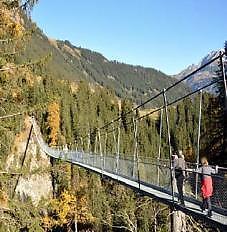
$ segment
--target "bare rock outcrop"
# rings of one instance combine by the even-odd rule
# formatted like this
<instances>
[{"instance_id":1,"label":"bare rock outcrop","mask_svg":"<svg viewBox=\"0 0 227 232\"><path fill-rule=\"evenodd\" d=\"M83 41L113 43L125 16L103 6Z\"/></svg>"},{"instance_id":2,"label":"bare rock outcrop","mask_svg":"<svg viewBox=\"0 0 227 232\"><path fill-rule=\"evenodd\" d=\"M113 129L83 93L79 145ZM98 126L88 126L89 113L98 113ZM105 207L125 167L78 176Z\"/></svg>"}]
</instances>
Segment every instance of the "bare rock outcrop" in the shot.
<instances>
[{"instance_id":1,"label":"bare rock outcrop","mask_svg":"<svg viewBox=\"0 0 227 232\"><path fill-rule=\"evenodd\" d=\"M17 135L16 135L14 143L6 163L6 170L17 171L22 172L22 174L19 178L15 191L15 193L20 195L21 198L26 197L30 197L32 201L35 205L43 198L47 198L51 197L53 192L51 176L49 170L50 166L51 166L49 157L45 153L40 150L36 140L33 132L30 139L23 166L21 169L22 160L24 156L29 133L31 127L30 118L26 116L23 130Z\"/></svg>"}]
</instances>

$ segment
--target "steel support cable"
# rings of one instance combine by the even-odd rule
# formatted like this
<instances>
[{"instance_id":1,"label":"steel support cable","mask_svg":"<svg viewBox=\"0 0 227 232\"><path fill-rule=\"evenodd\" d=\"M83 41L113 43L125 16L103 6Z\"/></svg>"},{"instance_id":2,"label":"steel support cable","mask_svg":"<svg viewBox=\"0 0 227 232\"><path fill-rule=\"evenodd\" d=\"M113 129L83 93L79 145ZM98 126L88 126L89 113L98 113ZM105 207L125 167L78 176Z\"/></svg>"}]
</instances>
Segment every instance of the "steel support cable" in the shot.
<instances>
[{"instance_id":1,"label":"steel support cable","mask_svg":"<svg viewBox=\"0 0 227 232\"><path fill-rule=\"evenodd\" d=\"M47 151L47 147L51 149L49 150L55 151L56 149L51 148L47 145L45 145L45 143L43 139L41 134L37 132L37 126L35 121L32 121L34 131L38 144L42 150L43 151L49 155L55 158L51 153ZM195 166L194 170L193 168L189 169L183 169L186 171L192 173L199 173L196 169L196 163L191 163ZM227 171L227 168L218 166L218 170L220 170ZM160 167L162 167L170 169L170 167L166 165L163 165L159 164ZM155 162L148 162L150 163L145 162L144 163L148 164L157 165L157 163ZM216 177L223 179L225 177L221 176L218 176L215 174ZM125 157L123 160L127 160ZM163 161L167 161L169 160L165 160ZM209 176L213 176L213 173L212 175Z\"/></svg>"},{"instance_id":2,"label":"steel support cable","mask_svg":"<svg viewBox=\"0 0 227 232\"><path fill-rule=\"evenodd\" d=\"M197 170L199 167L200 150L200 142L201 126L202 110L202 99L203 95L202 94L202 89L199 93L199 116L198 127L197 144L197 149L196 166ZM195 194L197 200L198 197L198 174L196 174L196 179Z\"/></svg>"},{"instance_id":3,"label":"steel support cable","mask_svg":"<svg viewBox=\"0 0 227 232\"><path fill-rule=\"evenodd\" d=\"M135 163L137 166L137 176L139 187L140 190L141 180L140 182L140 177L139 162L140 162L139 160L138 145L138 120L137 120L133 117L134 133L134 140L135 144L134 151L133 169L133 171L134 173L135 167ZM134 174L133 172L133 177L135 177L135 173Z\"/></svg>"},{"instance_id":4,"label":"steel support cable","mask_svg":"<svg viewBox=\"0 0 227 232\"><path fill-rule=\"evenodd\" d=\"M167 104L168 107L173 105L197 93L204 89L208 88L208 87L212 86L212 85L222 81L223 80L217 80L215 81L214 81L208 84L207 85L200 88L185 95L184 96L177 99ZM138 118L138 120L140 120L147 117L147 116L151 116L150 115L159 111L162 109L164 109L164 106L161 106L161 107L148 113L149 114L146 114Z\"/></svg>"},{"instance_id":5,"label":"steel support cable","mask_svg":"<svg viewBox=\"0 0 227 232\"><path fill-rule=\"evenodd\" d=\"M117 146L117 142L116 138L115 129L114 125L112 125L112 129L114 142L115 151L116 155L118 151ZM108 134L108 130L106 133ZM111 132L110 131L110 133L111 133Z\"/></svg>"},{"instance_id":6,"label":"steel support cable","mask_svg":"<svg viewBox=\"0 0 227 232\"><path fill-rule=\"evenodd\" d=\"M84 144L83 137L80 137L81 147L83 154L84 152Z\"/></svg>"},{"instance_id":7,"label":"steel support cable","mask_svg":"<svg viewBox=\"0 0 227 232\"><path fill-rule=\"evenodd\" d=\"M98 134L99 146L99 151L101 156L103 156L102 149L101 137L100 130L98 130Z\"/></svg>"},{"instance_id":8,"label":"steel support cable","mask_svg":"<svg viewBox=\"0 0 227 232\"><path fill-rule=\"evenodd\" d=\"M171 216L170 214L171 227L171 231L175 231L176 227L175 229L174 217L175 219L174 206L174 172L172 158L171 138L170 131L169 117L168 110L168 103L166 93L166 89L163 89L163 97L165 113L166 118L167 132L168 139L169 153L169 161L170 171L169 169L170 177L170 185L171 189L172 205L171 204L170 208Z\"/></svg>"},{"instance_id":9,"label":"steel support cable","mask_svg":"<svg viewBox=\"0 0 227 232\"><path fill-rule=\"evenodd\" d=\"M120 150L120 145L121 133L121 129L122 123L120 122L122 122L120 119L118 129L117 145L117 149L116 164L116 173L118 173L119 166L119 162Z\"/></svg>"},{"instance_id":10,"label":"steel support cable","mask_svg":"<svg viewBox=\"0 0 227 232\"><path fill-rule=\"evenodd\" d=\"M128 110L125 114L124 112L124 116L126 116L137 110L151 101L156 99L157 97L161 96L162 92L161 92L156 95L152 97L146 101L134 108L129 111ZM119 121L121 118L121 116L119 116L119 117L113 120L100 128L101 129L103 129L107 127L115 122Z\"/></svg>"},{"instance_id":11,"label":"steel support cable","mask_svg":"<svg viewBox=\"0 0 227 232\"><path fill-rule=\"evenodd\" d=\"M78 142L76 138L75 141L74 140L75 143L75 147L77 153L78 147Z\"/></svg>"},{"instance_id":12,"label":"steel support cable","mask_svg":"<svg viewBox=\"0 0 227 232\"><path fill-rule=\"evenodd\" d=\"M98 133L99 147L100 158L101 164L102 174L103 176L104 164L104 159L102 149L102 143L101 138L100 129L98 129Z\"/></svg>"},{"instance_id":13,"label":"steel support cable","mask_svg":"<svg viewBox=\"0 0 227 232\"><path fill-rule=\"evenodd\" d=\"M174 201L174 195L173 176L174 175L173 171L172 154L171 141L170 128L169 119L168 106L168 102L166 94L166 90L164 88L163 93L163 97L165 113L166 118L167 132L168 139L169 153L169 157L170 173L170 179L172 199L173 203Z\"/></svg>"},{"instance_id":14,"label":"steel support cable","mask_svg":"<svg viewBox=\"0 0 227 232\"><path fill-rule=\"evenodd\" d=\"M187 75L183 78L178 81L177 81L172 85L166 88L166 92L173 88L177 85L181 83L199 71L200 71L204 68L212 63L221 57L222 57L226 54L223 52L222 52L216 57L215 57L205 64L201 66L197 69L193 71ZM158 97L162 95L163 91L160 91L158 94L152 97L136 107L125 113L124 115L127 115L137 110L141 107L145 105ZM102 129L103 129L107 127L113 123L119 120L122 117L117 117L117 118L113 120L105 125L101 127L99 128Z\"/></svg>"},{"instance_id":15,"label":"steel support cable","mask_svg":"<svg viewBox=\"0 0 227 232\"><path fill-rule=\"evenodd\" d=\"M196 73L212 63L221 57L222 57L226 54L224 52L220 52L218 56L212 59L208 62L197 69L190 73L180 80L176 82L172 85L166 88L166 92L173 88L177 85L184 81ZM145 105L163 94L163 90L157 94L141 104L136 107L125 113L123 114L126 116L131 113L137 110L141 107ZM176 103L181 100L194 94L199 91L208 87L219 81L214 81L207 85L198 89L198 90L192 92L168 104L172 104ZM106 128L112 124L120 120L121 118L121 116L120 116L115 119L99 128L101 130ZM138 120L139 120L148 116L164 108L163 106L145 115L138 118ZM111 133L112 131L113 130L108 131ZM100 135L103 136L103 134Z\"/></svg>"},{"instance_id":16,"label":"steel support cable","mask_svg":"<svg viewBox=\"0 0 227 232\"><path fill-rule=\"evenodd\" d=\"M163 114L163 110L162 108L160 114L160 118L159 133L159 140L158 155L158 164L159 164L161 157L161 153L162 137L162 126ZM157 174L157 183L159 186L160 180L160 169L158 165Z\"/></svg>"},{"instance_id":17,"label":"steel support cable","mask_svg":"<svg viewBox=\"0 0 227 232\"><path fill-rule=\"evenodd\" d=\"M33 120L32 124L33 124L34 131L38 144L42 150L43 151L49 155L55 158L56 157L52 155L52 153L47 151L47 146L50 150L54 151L57 149L54 149L45 144L41 134L37 132L36 124ZM189 169L183 169L183 171L186 171L190 173L201 173L196 170L196 165L197 164L193 163L195 167L193 170L193 168ZM215 176L221 179L225 178L223 176L219 176L215 174L216 175L210 174L212 175L207 174L205 175L211 176ZM170 167L166 165L161 165L161 164L158 166L166 168L171 169ZM227 171L227 168L221 167L218 166L218 171L219 169L222 170ZM155 162L148 162L150 163L143 162L147 164L157 165L157 163ZM123 160L128 160L124 158ZM166 161L168 161L167 159Z\"/></svg>"},{"instance_id":18,"label":"steel support cable","mask_svg":"<svg viewBox=\"0 0 227 232\"><path fill-rule=\"evenodd\" d=\"M167 105L169 106L179 102L180 101L199 92L202 90L207 88L221 81L222 80L217 80L215 81L214 81L200 88L199 88L196 90L188 94L183 97L176 99L178 100L173 101Z\"/></svg>"},{"instance_id":19,"label":"steel support cable","mask_svg":"<svg viewBox=\"0 0 227 232\"><path fill-rule=\"evenodd\" d=\"M221 82L223 81L218 79L204 86L181 97L167 104L168 107L177 103L201 91L202 90L207 88L219 82ZM158 112L162 109L164 109L164 106L162 106L144 115L137 118L137 120L141 120L148 117L149 116L157 112ZM114 129L108 130L107 129L107 133L111 133L115 130L117 129L115 127ZM126 126L132 124L132 122L129 122L125 124ZM102 137L105 134L101 134ZM163 94L163 91L162 92Z\"/></svg>"},{"instance_id":20,"label":"steel support cable","mask_svg":"<svg viewBox=\"0 0 227 232\"><path fill-rule=\"evenodd\" d=\"M137 131L138 128L137 123L137 119L136 121L134 116L133 118L133 124L134 140L134 144L133 159L133 177L135 177L135 171L136 167L135 166L136 162L138 162L137 157L137 149L138 145L137 138L137 133L138 129ZM138 165L137 166L138 168Z\"/></svg>"},{"instance_id":21,"label":"steel support cable","mask_svg":"<svg viewBox=\"0 0 227 232\"><path fill-rule=\"evenodd\" d=\"M36 135L37 140L40 147L43 151L52 157L57 158L59 152L55 149L49 147L44 141L40 132L38 134L35 130L39 128L35 128L34 131ZM87 160L82 159L81 152L77 153L79 154L74 154L73 162L76 164L84 164L89 168L95 167L99 169L101 172L102 166L101 168L101 163L94 166L95 165L91 163L91 159L95 156L91 154L86 154L89 159ZM220 175L219 176L215 175L210 175L215 177L218 182L216 184L218 183L221 188L225 187L224 186L222 180L225 178L224 173L220 173ZM190 169L185 169L185 171L194 175L190 177L194 177L196 173L200 173L196 169L196 165L195 165ZM169 171L168 172L172 170L170 166L165 164L159 166L164 168ZM223 205L226 202L225 199L219 205L215 204L216 206L220 207L221 210L224 210ZM190 190L187 194L187 196L191 197L193 199L195 198L194 194L192 197ZM70 162L69 156L65 155L65 161ZM120 162L122 162L122 163L126 160L125 158L121 157ZM161 188L163 188L163 192L165 189L168 190L165 185L162 185ZM120 176L124 175L124 173L119 172L118 175ZM109 156L110 160L114 161L114 157L110 157ZM155 167L157 164L155 161L153 164ZM127 174L127 178L132 176ZM191 181L187 183L191 186ZM215 197L219 197L216 195L219 193L215 193ZM110 172L110 170L106 170L104 171ZM36 125L34 121L34 128L35 126ZM68 151L67 153L70 152L74 152L72 151ZM66 155L66 151L62 151L65 153ZM102 174L102 172L99 173Z\"/></svg>"},{"instance_id":22,"label":"steel support cable","mask_svg":"<svg viewBox=\"0 0 227 232\"><path fill-rule=\"evenodd\" d=\"M106 131L105 136L105 147L104 154L107 155L107 149L108 135Z\"/></svg>"},{"instance_id":23,"label":"steel support cable","mask_svg":"<svg viewBox=\"0 0 227 232\"><path fill-rule=\"evenodd\" d=\"M191 96L206 88L207 88L212 85L216 83L220 82L220 80L218 80L211 82L211 83L196 90L188 94L173 101L167 104L168 107L177 103L185 99L186 98ZM148 117L149 116L155 113L160 111L160 110L164 109L164 106L162 106L144 115L137 118L135 119L140 120L141 120ZM111 133L117 129L115 128L114 128L110 130L107 130L107 133ZM126 126L132 124L132 122L129 122L125 124ZM102 137L105 134L101 134Z\"/></svg>"},{"instance_id":24,"label":"steel support cable","mask_svg":"<svg viewBox=\"0 0 227 232\"><path fill-rule=\"evenodd\" d=\"M52 153L47 151L47 147L51 149L50 150L54 151L57 149L50 148L47 144L45 147L43 139L41 136L43 135L38 135L39 133L37 132L36 125L37 124L33 123L34 132L39 146L40 146L41 150L48 154L49 155L55 158L57 156L53 156L52 151ZM189 169L183 169L183 171L186 171L190 173L201 173L196 170L196 165L197 164L193 163L195 167L193 170L193 168ZM142 163L148 164L157 165L157 163L156 162L152 162L146 163L148 162L144 162ZM227 171L227 168L222 167L218 167L218 170L222 170ZM171 169L170 167L166 165L161 165L161 164L158 166L166 168ZM215 174L215 176L221 179L225 178L223 176L219 176ZM209 175L209 174L206 175L210 176L214 176L213 174ZM123 160L128 160L124 158Z\"/></svg>"},{"instance_id":25,"label":"steel support cable","mask_svg":"<svg viewBox=\"0 0 227 232\"><path fill-rule=\"evenodd\" d=\"M217 80L215 81L214 81L208 84L207 85L200 88L188 94L173 101L167 104L168 107L173 105L185 99L186 98L191 96L201 91L202 90L207 88L216 83L221 82L221 80ZM162 109L164 109L164 106L161 106L161 107L153 111L149 112L149 113L138 118L138 120L140 120L147 117L148 116L161 110Z\"/></svg>"},{"instance_id":26,"label":"steel support cable","mask_svg":"<svg viewBox=\"0 0 227 232\"><path fill-rule=\"evenodd\" d=\"M95 134L95 140L94 149L94 153L97 154L97 134Z\"/></svg>"}]
</instances>

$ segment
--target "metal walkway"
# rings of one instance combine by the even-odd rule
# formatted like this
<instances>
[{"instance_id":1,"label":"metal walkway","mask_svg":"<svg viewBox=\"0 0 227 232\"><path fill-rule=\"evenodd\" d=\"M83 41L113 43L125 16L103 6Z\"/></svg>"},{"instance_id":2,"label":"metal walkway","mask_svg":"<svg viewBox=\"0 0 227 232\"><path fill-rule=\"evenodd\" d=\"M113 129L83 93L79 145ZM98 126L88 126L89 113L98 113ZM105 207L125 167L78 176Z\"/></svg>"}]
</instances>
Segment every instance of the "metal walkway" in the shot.
<instances>
[{"instance_id":1,"label":"metal walkway","mask_svg":"<svg viewBox=\"0 0 227 232\"><path fill-rule=\"evenodd\" d=\"M36 139L38 144L43 152L54 158L69 162L94 172L118 182L144 195L154 198L163 203L174 207L175 209L180 210L187 214L208 222L216 225L225 231L227 231L227 174L226 170L220 171L220 176L216 177L213 177L215 185L219 187L214 192L212 206L213 204L213 216L209 219L200 209L200 200L195 198L195 173L191 172L185 183L185 207L180 206L177 202L177 193L174 189L174 198L171 193L170 174L170 168L166 165L166 161L154 162L143 160L145 161L140 160L139 164L132 161L134 160L120 157L117 160L116 156L105 156L70 150L67 151L50 148L44 141L39 128L34 118L33 117L32 122Z\"/></svg>"}]
</instances>

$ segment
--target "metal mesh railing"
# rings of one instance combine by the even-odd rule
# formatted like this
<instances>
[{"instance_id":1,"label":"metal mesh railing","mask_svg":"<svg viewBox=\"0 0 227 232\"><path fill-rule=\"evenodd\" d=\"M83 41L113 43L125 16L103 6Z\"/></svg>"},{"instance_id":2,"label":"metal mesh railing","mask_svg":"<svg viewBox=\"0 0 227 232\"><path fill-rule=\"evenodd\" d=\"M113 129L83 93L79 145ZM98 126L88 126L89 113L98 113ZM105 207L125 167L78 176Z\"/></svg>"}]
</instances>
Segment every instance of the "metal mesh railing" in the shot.
<instances>
[{"instance_id":1,"label":"metal mesh railing","mask_svg":"<svg viewBox=\"0 0 227 232\"><path fill-rule=\"evenodd\" d=\"M97 154L78 151L64 150L60 150L51 148L44 142L39 128L34 119L32 121L37 141L43 151L52 157L74 163L84 164L92 168L96 168L102 171L115 174L144 184L156 188L160 189L171 194L171 177L170 179L171 172L169 160L152 160L147 158L143 158L134 162L133 157L124 158L120 156L118 160L116 156L102 156ZM223 213L227 213L227 169L220 167L218 174L213 176L214 192L212 199L212 204ZM198 185L198 189L200 189L200 177L196 183L196 164L188 163L189 169L188 168L184 186L184 194L190 201L196 201L201 200L200 195L196 196L196 184ZM177 191L175 186L174 191L175 199L177 196Z\"/></svg>"}]
</instances>

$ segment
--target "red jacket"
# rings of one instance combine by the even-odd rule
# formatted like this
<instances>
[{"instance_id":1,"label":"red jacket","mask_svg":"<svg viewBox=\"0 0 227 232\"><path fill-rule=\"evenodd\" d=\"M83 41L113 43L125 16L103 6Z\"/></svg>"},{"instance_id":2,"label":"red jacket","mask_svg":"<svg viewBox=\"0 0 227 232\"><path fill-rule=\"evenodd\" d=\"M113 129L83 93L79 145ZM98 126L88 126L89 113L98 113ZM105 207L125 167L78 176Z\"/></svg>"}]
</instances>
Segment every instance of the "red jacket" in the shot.
<instances>
[{"instance_id":1,"label":"red jacket","mask_svg":"<svg viewBox=\"0 0 227 232\"><path fill-rule=\"evenodd\" d=\"M210 176L203 178L201 184L202 184L201 189L203 198L207 198L212 196L213 194L213 188L212 177Z\"/></svg>"}]
</instances>

